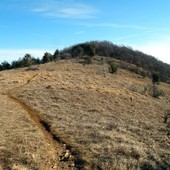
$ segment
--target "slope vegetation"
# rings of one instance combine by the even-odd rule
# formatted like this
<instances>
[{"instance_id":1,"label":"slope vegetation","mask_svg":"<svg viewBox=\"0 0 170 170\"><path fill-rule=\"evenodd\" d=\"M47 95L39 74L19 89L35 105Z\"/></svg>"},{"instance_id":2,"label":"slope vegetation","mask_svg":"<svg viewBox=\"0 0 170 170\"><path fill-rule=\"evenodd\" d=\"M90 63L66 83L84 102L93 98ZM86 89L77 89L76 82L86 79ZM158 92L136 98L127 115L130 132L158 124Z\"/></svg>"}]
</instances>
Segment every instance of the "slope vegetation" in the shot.
<instances>
[{"instance_id":1,"label":"slope vegetation","mask_svg":"<svg viewBox=\"0 0 170 170\"><path fill-rule=\"evenodd\" d=\"M108 64L100 65L98 64L82 65L79 60L71 60L63 60L51 63L41 65L34 71L30 69L24 69L1 72L1 110L0 125L2 129L6 129L1 135L0 142L2 144L0 159L0 166L6 167L7 160L11 167L18 166L24 166L28 169L33 168L42 169L41 165L46 169L107 169L168 169L170 168L170 128L169 122L164 124L163 116L170 108L170 85L162 83L157 87L165 93L158 98L154 98L149 94L152 87L151 80L132 73L126 70L121 69L115 74L110 74L108 68ZM20 150L21 159L15 160L16 154L6 156L5 148L11 152L16 149L21 142L25 151ZM36 152L36 156L37 161L27 155L25 149L29 151L30 155ZM7 122L10 122L10 118L13 114L15 118L11 122L11 126L7 126ZM28 142L16 141L15 138L24 140L26 138ZM70 152L69 158L63 156L64 153ZM5 144L6 141L11 142L11 147L7 147L8 143ZM31 161L26 162L22 161L23 157ZM23 118L17 118L20 114ZM15 134L11 131L15 129Z\"/></svg>"}]
</instances>

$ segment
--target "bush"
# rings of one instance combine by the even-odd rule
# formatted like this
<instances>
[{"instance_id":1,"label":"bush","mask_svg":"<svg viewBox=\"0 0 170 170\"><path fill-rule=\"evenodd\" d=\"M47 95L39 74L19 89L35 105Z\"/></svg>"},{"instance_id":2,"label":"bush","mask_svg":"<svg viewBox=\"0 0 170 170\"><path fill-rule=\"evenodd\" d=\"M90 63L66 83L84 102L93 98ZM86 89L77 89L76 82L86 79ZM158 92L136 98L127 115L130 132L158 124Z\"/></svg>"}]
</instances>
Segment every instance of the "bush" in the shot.
<instances>
[{"instance_id":1,"label":"bush","mask_svg":"<svg viewBox=\"0 0 170 170\"><path fill-rule=\"evenodd\" d=\"M153 94L153 97L158 98L160 96L165 96L164 92L161 90L156 89Z\"/></svg>"},{"instance_id":2,"label":"bush","mask_svg":"<svg viewBox=\"0 0 170 170\"><path fill-rule=\"evenodd\" d=\"M118 68L117 67L114 63L110 63L109 70L111 74L112 72L112 74L116 73Z\"/></svg>"},{"instance_id":3,"label":"bush","mask_svg":"<svg viewBox=\"0 0 170 170\"><path fill-rule=\"evenodd\" d=\"M84 59L85 64L92 64L92 57L90 56L86 56Z\"/></svg>"},{"instance_id":4,"label":"bush","mask_svg":"<svg viewBox=\"0 0 170 170\"><path fill-rule=\"evenodd\" d=\"M145 162L147 161L143 162L142 161L141 167L140 165L141 170L154 170L154 169L153 165L149 162Z\"/></svg>"},{"instance_id":5,"label":"bush","mask_svg":"<svg viewBox=\"0 0 170 170\"><path fill-rule=\"evenodd\" d=\"M63 53L62 55L61 53L60 59L67 60L71 58L71 55L68 53Z\"/></svg>"},{"instance_id":6,"label":"bush","mask_svg":"<svg viewBox=\"0 0 170 170\"><path fill-rule=\"evenodd\" d=\"M160 73L158 72L156 72L152 74L152 83L155 84L159 84L160 80Z\"/></svg>"},{"instance_id":7,"label":"bush","mask_svg":"<svg viewBox=\"0 0 170 170\"><path fill-rule=\"evenodd\" d=\"M155 86L150 86L148 90L149 94L150 95L155 98L159 98L161 96L165 96L165 92L157 87Z\"/></svg>"}]
</instances>

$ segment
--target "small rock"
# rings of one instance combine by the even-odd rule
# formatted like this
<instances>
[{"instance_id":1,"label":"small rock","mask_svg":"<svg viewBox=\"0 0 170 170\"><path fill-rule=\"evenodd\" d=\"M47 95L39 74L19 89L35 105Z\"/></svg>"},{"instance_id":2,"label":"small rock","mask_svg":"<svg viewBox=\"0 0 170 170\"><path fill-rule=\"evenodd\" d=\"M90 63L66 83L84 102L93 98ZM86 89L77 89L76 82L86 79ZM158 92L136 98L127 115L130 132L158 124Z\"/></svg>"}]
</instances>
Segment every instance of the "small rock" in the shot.
<instances>
[{"instance_id":1,"label":"small rock","mask_svg":"<svg viewBox=\"0 0 170 170\"><path fill-rule=\"evenodd\" d=\"M75 167L76 166L74 162L70 165L73 167Z\"/></svg>"},{"instance_id":2,"label":"small rock","mask_svg":"<svg viewBox=\"0 0 170 170\"><path fill-rule=\"evenodd\" d=\"M60 156L59 159L59 161L65 161L65 157L64 156Z\"/></svg>"},{"instance_id":3,"label":"small rock","mask_svg":"<svg viewBox=\"0 0 170 170\"><path fill-rule=\"evenodd\" d=\"M69 158L70 161L72 161L76 158L72 155L70 155Z\"/></svg>"},{"instance_id":4,"label":"small rock","mask_svg":"<svg viewBox=\"0 0 170 170\"><path fill-rule=\"evenodd\" d=\"M70 150L66 150L66 153L71 153Z\"/></svg>"},{"instance_id":5,"label":"small rock","mask_svg":"<svg viewBox=\"0 0 170 170\"><path fill-rule=\"evenodd\" d=\"M68 148L67 147L67 145L65 144L63 144L64 149Z\"/></svg>"},{"instance_id":6,"label":"small rock","mask_svg":"<svg viewBox=\"0 0 170 170\"><path fill-rule=\"evenodd\" d=\"M69 158L71 154L69 150L67 150L65 156L64 156L67 160Z\"/></svg>"}]
</instances>

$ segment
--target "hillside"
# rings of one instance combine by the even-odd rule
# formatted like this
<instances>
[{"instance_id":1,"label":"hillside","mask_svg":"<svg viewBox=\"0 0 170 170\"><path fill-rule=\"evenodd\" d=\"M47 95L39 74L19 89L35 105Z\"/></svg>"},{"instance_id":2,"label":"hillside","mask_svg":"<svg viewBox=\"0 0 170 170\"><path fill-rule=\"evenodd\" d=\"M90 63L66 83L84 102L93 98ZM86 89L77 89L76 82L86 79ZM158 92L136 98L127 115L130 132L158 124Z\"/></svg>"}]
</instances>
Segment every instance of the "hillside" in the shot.
<instances>
[{"instance_id":1,"label":"hillside","mask_svg":"<svg viewBox=\"0 0 170 170\"><path fill-rule=\"evenodd\" d=\"M11 64L6 61L2 62L0 65L0 71L5 70L13 69L17 68L28 67L33 65L37 65L46 63L63 59L79 58L80 59L92 58L100 56L101 58L105 57L108 60L120 60L121 62L122 63L118 66L120 67L131 71L141 75L144 76L151 77L152 73L159 72L161 76L161 81L168 83L170 83L170 65L158 60L153 56L148 55L140 51L134 50L131 47L121 46L116 45L111 42L105 41L90 41L92 42L88 42L77 44L61 50L56 49L56 51L52 54L45 52L41 60L40 58L36 58L27 53L24 57L12 62Z\"/></svg>"},{"instance_id":2,"label":"hillside","mask_svg":"<svg viewBox=\"0 0 170 170\"><path fill-rule=\"evenodd\" d=\"M170 72L170 65L166 64L161 61L157 60L154 56L148 55L140 51L134 50L133 48L125 46L119 46L108 41L92 41L88 42L82 43L63 49L60 54L67 54L66 57L69 55L71 58L80 57L85 56L83 55L93 56L95 55L108 57L113 59L117 59L137 66L138 67L142 68L148 72L148 73L144 75L149 76L154 72L159 72L161 75L161 80L165 82L169 82Z\"/></svg>"},{"instance_id":3,"label":"hillside","mask_svg":"<svg viewBox=\"0 0 170 170\"><path fill-rule=\"evenodd\" d=\"M73 169L90 169L95 170L106 169L110 170L129 169L133 170L140 169L144 170L149 169L170 169L170 119L166 124L163 123L165 114L170 108L170 85L165 83L160 83L158 86L159 90L163 91L163 95L155 98L150 95L150 90L153 86L150 78L141 76L124 69L119 68L116 74L110 74L108 68L107 62L102 65L95 60L92 65L82 65L82 59L70 59L68 60L60 60L56 62L51 62L32 67L5 71L0 72L0 158L0 169L39 169L44 170ZM116 60L117 64L121 61Z\"/></svg>"}]
</instances>

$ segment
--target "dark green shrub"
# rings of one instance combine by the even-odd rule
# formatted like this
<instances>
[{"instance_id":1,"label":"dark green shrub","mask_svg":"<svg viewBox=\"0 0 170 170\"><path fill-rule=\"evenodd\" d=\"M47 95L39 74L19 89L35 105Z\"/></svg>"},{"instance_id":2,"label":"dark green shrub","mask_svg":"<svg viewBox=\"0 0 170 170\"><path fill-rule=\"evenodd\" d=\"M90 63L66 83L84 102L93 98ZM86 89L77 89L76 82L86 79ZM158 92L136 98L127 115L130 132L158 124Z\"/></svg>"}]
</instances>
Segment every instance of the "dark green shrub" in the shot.
<instances>
[{"instance_id":1,"label":"dark green shrub","mask_svg":"<svg viewBox=\"0 0 170 170\"><path fill-rule=\"evenodd\" d=\"M159 84L160 80L160 73L158 72L156 72L152 74L152 83L155 84Z\"/></svg>"},{"instance_id":2,"label":"dark green shrub","mask_svg":"<svg viewBox=\"0 0 170 170\"><path fill-rule=\"evenodd\" d=\"M153 97L157 97L156 98L160 96L161 94L162 96L162 92L159 92L157 89L156 84L159 84L160 82L160 73L158 72L156 72L152 74L152 78L153 90Z\"/></svg>"},{"instance_id":3,"label":"dark green shrub","mask_svg":"<svg viewBox=\"0 0 170 170\"><path fill-rule=\"evenodd\" d=\"M10 64L6 61L5 61L1 63L0 69L2 70L6 70L10 69Z\"/></svg>"},{"instance_id":4,"label":"dark green shrub","mask_svg":"<svg viewBox=\"0 0 170 170\"><path fill-rule=\"evenodd\" d=\"M116 73L118 68L117 67L114 63L110 63L109 68L110 73L114 74L115 73Z\"/></svg>"}]
</instances>

